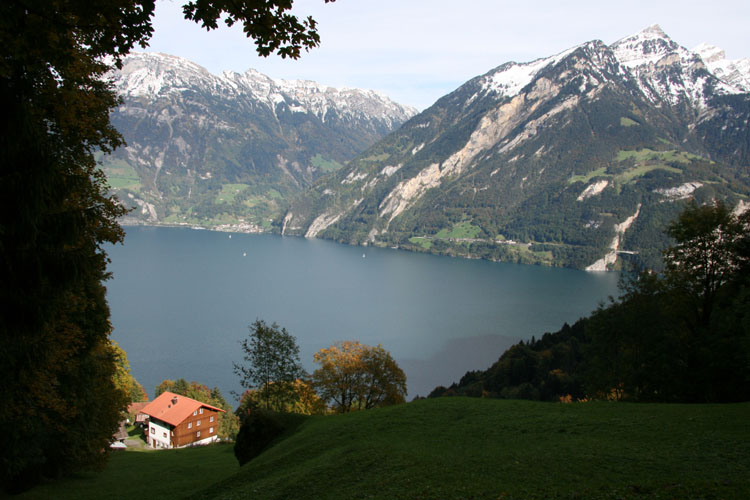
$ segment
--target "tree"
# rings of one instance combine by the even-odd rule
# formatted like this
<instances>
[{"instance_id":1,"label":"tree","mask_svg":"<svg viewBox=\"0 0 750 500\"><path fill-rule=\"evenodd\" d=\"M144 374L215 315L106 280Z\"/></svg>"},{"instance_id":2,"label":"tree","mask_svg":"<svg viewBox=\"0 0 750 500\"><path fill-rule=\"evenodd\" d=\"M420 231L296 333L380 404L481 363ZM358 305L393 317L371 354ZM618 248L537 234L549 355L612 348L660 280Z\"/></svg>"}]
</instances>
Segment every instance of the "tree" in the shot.
<instances>
[{"instance_id":1,"label":"tree","mask_svg":"<svg viewBox=\"0 0 750 500\"><path fill-rule=\"evenodd\" d=\"M737 215L721 202L700 206L692 202L669 228L669 234L677 243L665 252L666 269L664 278L670 296L679 309L674 319L682 324L684 332L680 340L685 355L682 361L686 369L684 399L688 401L738 401L750 397L750 361L750 330L742 318L746 315L750 282L750 211Z\"/></svg>"},{"instance_id":2,"label":"tree","mask_svg":"<svg viewBox=\"0 0 750 500\"><path fill-rule=\"evenodd\" d=\"M135 379L130 370L130 366L125 351L121 349L116 342L111 341L112 349L115 355L116 363L116 370L113 379L114 385L128 396L128 403L146 401L148 400L148 396L143 386Z\"/></svg>"},{"instance_id":3,"label":"tree","mask_svg":"<svg viewBox=\"0 0 750 500\"><path fill-rule=\"evenodd\" d=\"M665 251L666 278L672 288L689 300L691 304L692 320L695 325L707 325L710 321L718 289L732 279L741 268L747 268L750 261L750 256L747 251L748 239L748 228L750 224L750 212L746 212L739 217L732 213L724 203L718 201L713 204L700 206L693 201L669 227L668 233L677 243Z\"/></svg>"},{"instance_id":4,"label":"tree","mask_svg":"<svg viewBox=\"0 0 750 500\"><path fill-rule=\"evenodd\" d=\"M295 381L304 377L305 373L300 363L299 352L295 337L288 333L285 328L281 328L274 322L270 327L262 320L257 320L249 327L250 333L249 337L241 342L241 347L245 354L244 359L249 365L234 364L235 373L240 376L241 385L246 388L258 390L265 409L279 408L294 402L298 396L294 387Z\"/></svg>"},{"instance_id":5,"label":"tree","mask_svg":"<svg viewBox=\"0 0 750 500\"><path fill-rule=\"evenodd\" d=\"M232 406L227 402L217 387L211 389L207 386L194 381L189 382L183 378L175 380L164 379L155 389L155 398L167 391L193 399L222 409L226 412L219 415L219 423L217 429L218 436L223 440L234 440L239 429L239 418L234 414Z\"/></svg>"},{"instance_id":6,"label":"tree","mask_svg":"<svg viewBox=\"0 0 750 500\"><path fill-rule=\"evenodd\" d=\"M117 361L107 342L111 328L103 283L107 278L105 244L121 242L124 235L116 219L126 211L107 192L106 180L94 157L94 152L108 153L122 144L122 138L110 124L109 115L119 101L104 76L135 46L145 47L151 35L155 0L116 0L101 2L7 0L0 3L0 168L0 195L4 208L0 214L0 301L5 309L0 317L0 377L4 382L4 404L0 406L0 427L13 430L0 437L0 489L19 490L34 483L41 474L55 476L104 462L108 440L116 429L127 398L111 384ZM242 23L247 36L255 40L259 54L295 58L320 42L314 20L301 20L289 13L293 0L254 1L194 0L184 5L185 16L211 30L224 15L225 24Z\"/></svg>"},{"instance_id":7,"label":"tree","mask_svg":"<svg viewBox=\"0 0 750 500\"><path fill-rule=\"evenodd\" d=\"M326 414L327 406L323 400L318 396L310 382L298 378L292 385L291 389L294 393L294 397L279 401L277 406L277 400L271 400L271 405L270 410L279 413L295 413L309 415ZM247 389L242 395L239 406L236 412L238 416L242 417L264 406L266 399L262 390L251 389Z\"/></svg>"},{"instance_id":8,"label":"tree","mask_svg":"<svg viewBox=\"0 0 750 500\"><path fill-rule=\"evenodd\" d=\"M587 318L530 342L521 342L511 347L488 370L467 372L456 385L436 388L429 397L454 395L554 400L570 400L588 398L636 401L680 402L733 402L750 400L750 211L737 216L720 203L701 206L691 202L667 229L675 244L664 252L665 270L662 275L650 271L623 275L620 297L602 305Z\"/></svg>"},{"instance_id":9,"label":"tree","mask_svg":"<svg viewBox=\"0 0 750 500\"><path fill-rule=\"evenodd\" d=\"M321 366L312 374L313 383L324 401L333 401L336 410L341 413L403 403L406 395L406 376L389 353L380 345L373 347L358 342L346 341L337 343L327 348L322 349L314 355L314 361Z\"/></svg>"},{"instance_id":10,"label":"tree","mask_svg":"<svg viewBox=\"0 0 750 500\"><path fill-rule=\"evenodd\" d=\"M737 216L720 202L701 206L692 201L666 231L676 242L664 252L665 270L663 276L645 272L624 283L622 296L607 307L600 307L592 316L587 332L590 343L587 350L588 386L594 393L604 394L614 391L620 398L640 401L719 402L742 401L750 398L750 362L750 329L747 321L750 255L750 212Z\"/></svg>"}]
</instances>

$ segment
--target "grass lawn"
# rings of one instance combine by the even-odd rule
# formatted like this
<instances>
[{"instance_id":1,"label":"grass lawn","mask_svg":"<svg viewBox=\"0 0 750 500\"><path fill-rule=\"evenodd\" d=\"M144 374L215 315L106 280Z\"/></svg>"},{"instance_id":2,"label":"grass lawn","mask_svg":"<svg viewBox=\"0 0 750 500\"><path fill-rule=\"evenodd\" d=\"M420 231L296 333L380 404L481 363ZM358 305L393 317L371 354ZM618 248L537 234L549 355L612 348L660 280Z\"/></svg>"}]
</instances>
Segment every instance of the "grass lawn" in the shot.
<instances>
[{"instance_id":1,"label":"grass lawn","mask_svg":"<svg viewBox=\"0 0 750 500\"><path fill-rule=\"evenodd\" d=\"M606 173L607 167L602 167L598 169L582 175L575 175L571 176L568 180L568 184L572 184L576 182L580 182L587 183L592 179L599 176L604 176Z\"/></svg>"},{"instance_id":2,"label":"grass lawn","mask_svg":"<svg viewBox=\"0 0 750 500\"><path fill-rule=\"evenodd\" d=\"M702 157L689 153L674 150L666 151L657 151L645 148L641 150L623 150L618 152L615 159L618 163L632 158L637 164L636 166L616 175L607 174L607 168L603 167L585 174L572 176L567 180L568 184L579 182L587 183L598 176L613 178L615 184L620 185L630 182L634 179L644 176L648 172L659 169L681 174L682 170L667 164L672 163L687 164L695 160L703 160ZM626 118L622 118L620 123L624 126L631 126L638 123ZM627 120L633 121L632 125Z\"/></svg>"},{"instance_id":3,"label":"grass lawn","mask_svg":"<svg viewBox=\"0 0 750 500\"><path fill-rule=\"evenodd\" d=\"M429 237L411 237L409 240L410 243L421 246L424 250L430 250L433 244L433 240L438 239L446 240L453 239L476 239L481 232L481 228L477 226L472 225L471 222L466 221L454 224L450 230L446 228L439 231L435 236Z\"/></svg>"},{"instance_id":4,"label":"grass lawn","mask_svg":"<svg viewBox=\"0 0 750 500\"><path fill-rule=\"evenodd\" d=\"M409 240L410 243L421 246L422 248L426 250L430 250L432 246L432 241L430 238L422 237L411 237Z\"/></svg>"},{"instance_id":5,"label":"grass lawn","mask_svg":"<svg viewBox=\"0 0 750 500\"><path fill-rule=\"evenodd\" d=\"M442 239L474 239L478 237L482 229L477 226L472 225L471 222L465 221L454 224L450 230L446 229L440 230L435 236L435 238Z\"/></svg>"},{"instance_id":6,"label":"grass lawn","mask_svg":"<svg viewBox=\"0 0 750 500\"><path fill-rule=\"evenodd\" d=\"M323 157L319 154L317 154L311 158L311 163L317 168L325 172L329 172L336 171L344 166L338 162L334 160L330 160Z\"/></svg>"},{"instance_id":7,"label":"grass lawn","mask_svg":"<svg viewBox=\"0 0 750 500\"><path fill-rule=\"evenodd\" d=\"M173 450L123 451L113 452L109 462L103 472L82 473L70 478L39 486L23 494L12 497L20 500L114 500L153 499L176 499L183 498L231 475L240 469L234 455L232 445L219 444L210 446Z\"/></svg>"},{"instance_id":8,"label":"grass lawn","mask_svg":"<svg viewBox=\"0 0 750 500\"><path fill-rule=\"evenodd\" d=\"M121 160L111 160L103 166L103 170L107 179L109 186L113 189L127 189L137 192L141 187L141 183L140 178L133 167Z\"/></svg>"},{"instance_id":9,"label":"grass lawn","mask_svg":"<svg viewBox=\"0 0 750 500\"><path fill-rule=\"evenodd\" d=\"M342 416L312 418L294 435L270 449L242 468L237 474L194 498L238 499L243 498L264 499L373 498L402 499L537 498L750 498L750 405L659 405L606 403L560 404L457 398L446 398Z\"/></svg>"},{"instance_id":10,"label":"grass lawn","mask_svg":"<svg viewBox=\"0 0 750 500\"><path fill-rule=\"evenodd\" d=\"M750 499L750 403L727 405L684 405L607 403L601 402L570 404L460 398L438 398L382 409L342 415L310 418L293 434L239 469L230 446L203 447L183 450L115 453L104 473L87 474L36 488L17 499L117 499L122 498L197 499L336 499L363 498L402 499L573 499L643 499L647 498Z\"/></svg>"},{"instance_id":11,"label":"grass lawn","mask_svg":"<svg viewBox=\"0 0 750 500\"><path fill-rule=\"evenodd\" d=\"M682 173L680 169L663 164L654 164L650 165L641 165L631 168L624 172L613 177L616 184L626 184L634 179L644 176L648 172L659 169L675 173Z\"/></svg>"},{"instance_id":12,"label":"grass lawn","mask_svg":"<svg viewBox=\"0 0 750 500\"><path fill-rule=\"evenodd\" d=\"M704 159L699 156L689 153L674 150L666 151L656 151L646 148L639 150L625 150L619 151L616 157L616 161L623 161L632 157L637 162L653 161L660 162L674 162L687 164L694 160L699 160Z\"/></svg>"},{"instance_id":13,"label":"grass lawn","mask_svg":"<svg viewBox=\"0 0 750 500\"><path fill-rule=\"evenodd\" d=\"M380 153L382 154L372 155L367 157L361 158L361 161L370 161L372 162L383 161L390 157L390 153Z\"/></svg>"},{"instance_id":14,"label":"grass lawn","mask_svg":"<svg viewBox=\"0 0 750 500\"><path fill-rule=\"evenodd\" d=\"M215 200L215 204L226 203L233 203L237 195L251 186L244 184L223 184L221 191L217 196Z\"/></svg>"}]
</instances>

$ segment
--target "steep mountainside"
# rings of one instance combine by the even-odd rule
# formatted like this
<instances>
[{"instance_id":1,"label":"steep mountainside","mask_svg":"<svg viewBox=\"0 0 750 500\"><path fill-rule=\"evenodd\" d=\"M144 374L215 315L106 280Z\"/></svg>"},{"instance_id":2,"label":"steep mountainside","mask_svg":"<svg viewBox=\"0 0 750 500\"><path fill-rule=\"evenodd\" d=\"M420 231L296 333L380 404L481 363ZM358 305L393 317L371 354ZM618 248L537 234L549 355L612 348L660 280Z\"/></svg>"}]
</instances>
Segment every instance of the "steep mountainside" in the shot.
<instances>
[{"instance_id":1,"label":"steep mountainside","mask_svg":"<svg viewBox=\"0 0 750 500\"><path fill-rule=\"evenodd\" d=\"M124 101L112 116L112 122L123 135L128 145L102 160L112 187L125 202L137 207L131 217L143 221L213 226L231 222L237 229L256 230L269 225L269 219L283 209L287 197L306 188L325 172L335 170L416 113L414 109L398 105L376 92L353 89L334 89L313 82L275 80L253 70L241 74L228 72L218 76L185 59L157 53L138 53L127 57L121 70L112 75L116 89Z\"/></svg>"},{"instance_id":2,"label":"steep mountainside","mask_svg":"<svg viewBox=\"0 0 750 500\"><path fill-rule=\"evenodd\" d=\"M459 87L331 176L325 177L294 203L283 220L283 233L329 238L348 243L384 245L449 254L603 270L617 268L625 257L649 265L657 265L664 242L663 229L690 196L702 202L718 197L735 204L747 200L750 190L748 167L750 163L750 96L745 85L750 75L741 61L725 62L719 57L708 62L674 42L656 25L608 46L599 41L588 42L551 57L525 63L509 62Z\"/></svg>"}]
</instances>

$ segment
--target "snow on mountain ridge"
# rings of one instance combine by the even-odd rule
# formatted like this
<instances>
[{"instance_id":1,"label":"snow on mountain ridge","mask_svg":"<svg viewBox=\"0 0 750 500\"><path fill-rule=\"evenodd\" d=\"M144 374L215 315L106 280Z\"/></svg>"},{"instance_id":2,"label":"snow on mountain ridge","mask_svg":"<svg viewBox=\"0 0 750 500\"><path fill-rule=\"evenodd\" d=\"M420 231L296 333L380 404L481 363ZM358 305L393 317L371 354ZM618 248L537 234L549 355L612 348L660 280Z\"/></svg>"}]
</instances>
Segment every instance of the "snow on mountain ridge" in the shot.
<instances>
[{"instance_id":1,"label":"snow on mountain ridge","mask_svg":"<svg viewBox=\"0 0 750 500\"><path fill-rule=\"evenodd\" d=\"M379 120L389 125L397 121L403 121L416 114L417 109L396 103L381 93L369 90L345 88L338 89L308 80L285 80L272 78L253 69L240 73L226 71L219 76L211 74L208 70L184 58L160 53L134 53L124 58L122 70L113 72L113 81L118 94L125 96L152 99L189 90L207 90L213 94L237 98L248 96L266 105L275 115L277 106L283 103L293 112L309 112L324 120L329 110L334 109L342 116L358 118L368 117Z\"/></svg>"},{"instance_id":2,"label":"snow on mountain ridge","mask_svg":"<svg viewBox=\"0 0 750 500\"><path fill-rule=\"evenodd\" d=\"M699 47L691 51L672 40L658 25L654 24L633 35L620 39L607 47L597 41L583 43L552 56L523 63L507 62L479 78L480 94L493 93L501 98L511 98L519 94L524 87L532 82L543 69L556 65L579 49L604 47L610 49L619 65L618 73L623 77L632 80L649 100L655 104L664 101L674 106L685 98L694 106L705 109L708 85L713 93L732 94L750 91L750 59L727 61L722 50L711 46ZM612 59L599 57L595 64L606 64ZM589 49L589 56L603 53ZM587 80L592 81L590 74Z\"/></svg>"},{"instance_id":3,"label":"snow on mountain ridge","mask_svg":"<svg viewBox=\"0 0 750 500\"><path fill-rule=\"evenodd\" d=\"M652 25L637 33L619 40L612 44L611 47L614 51L620 64L630 69L651 65L655 65L663 58L667 55L678 52L681 47L677 43L670 39L658 25ZM687 56L688 51L684 49L685 54L680 53L681 56Z\"/></svg>"},{"instance_id":4,"label":"snow on mountain ridge","mask_svg":"<svg viewBox=\"0 0 750 500\"><path fill-rule=\"evenodd\" d=\"M720 48L706 43L702 43L694 48L693 52L699 55L708 67L709 71L722 80L738 89L742 92L750 92L750 59L746 58L733 60L727 59L724 50Z\"/></svg>"},{"instance_id":5,"label":"snow on mountain ridge","mask_svg":"<svg viewBox=\"0 0 750 500\"><path fill-rule=\"evenodd\" d=\"M491 74L485 75L480 84L484 92L495 92L504 97L513 97L519 93L522 89L532 81L539 71L550 65L554 65L581 46L576 46L571 48L550 57L537 59L533 61L525 63L508 62L497 68Z\"/></svg>"},{"instance_id":6,"label":"snow on mountain ridge","mask_svg":"<svg viewBox=\"0 0 750 500\"><path fill-rule=\"evenodd\" d=\"M673 41L658 25L652 25L637 33L617 41L610 46L614 52L619 62L631 72L641 90L649 100L657 105L662 100L674 106L686 98L693 107L706 108L707 90L710 86L712 93L731 94L741 92L737 87L712 74L699 54L689 50Z\"/></svg>"}]
</instances>

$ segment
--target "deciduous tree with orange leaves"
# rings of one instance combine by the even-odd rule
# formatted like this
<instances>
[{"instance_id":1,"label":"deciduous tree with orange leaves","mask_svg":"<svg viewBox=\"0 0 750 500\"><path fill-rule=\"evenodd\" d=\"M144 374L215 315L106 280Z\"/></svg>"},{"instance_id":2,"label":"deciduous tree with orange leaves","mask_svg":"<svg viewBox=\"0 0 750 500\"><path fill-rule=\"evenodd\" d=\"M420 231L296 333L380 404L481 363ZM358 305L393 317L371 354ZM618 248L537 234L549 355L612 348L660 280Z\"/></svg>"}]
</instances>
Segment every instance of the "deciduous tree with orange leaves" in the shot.
<instances>
[{"instance_id":1,"label":"deciduous tree with orange leaves","mask_svg":"<svg viewBox=\"0 0 750 500\"><path fill-rule=\"evenodd\" d=\"M314 354L314 361L320 366L312 375L313 382L322 399L332 404L334 410L341 413L403 403L406 395L406 376L387 350L380 345L374 347L362 344L358 341L343 341L323 349Z\"/></svg>"}]
</instances>

